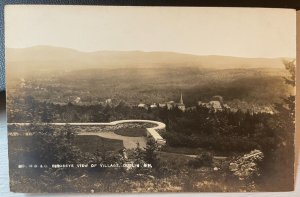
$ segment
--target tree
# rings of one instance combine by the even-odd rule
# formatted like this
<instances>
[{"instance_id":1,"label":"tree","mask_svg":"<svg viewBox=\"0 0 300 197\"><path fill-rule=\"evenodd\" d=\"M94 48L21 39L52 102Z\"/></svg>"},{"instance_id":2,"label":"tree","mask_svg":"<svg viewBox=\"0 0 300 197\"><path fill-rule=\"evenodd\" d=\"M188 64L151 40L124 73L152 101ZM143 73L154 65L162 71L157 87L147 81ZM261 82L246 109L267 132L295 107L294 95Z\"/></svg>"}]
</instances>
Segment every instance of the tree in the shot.
<instances>
[{"instance_id":1,"label":"tree","mask_svg":"<svg viewBox=\"0 0 300 197\"><path fill-rule=\"evenodd\" d=\"M41 105L43 105L41 119L42 122L47 122L47 123L52 121L53 119L53 117L51 113L49 108L47 107L47 103L45 102Z\"/></svg>"},{"instance_id":2,"label":"tree","mask_svg":"<svg viewBox=\"0 0 300 197\"><path fill-rule=\"evenodd\" d=\"M151 164L154 168L158 166L159 162L158 153L157 155L158 146L154 139L150 138L151 139L148 139L145 150L145 156L144 161L145 159L146 163Z\"/></svg>"},{"instance_id":3,"label":"tree","mask_svg":"<svg viewBox=\"0 0 300 197\"><path fill-rule=\"evenodd\" d=\"M278 111L278 114L276 115L272 125L270 125L275 132L275 136L276 146L275 150L270 152L269 154L265 154L266 158L268 155L267 161L264 166L265 170L265 175L267 184L270 188L270 190L274 190L275 187L277 191L278 190L289 191L293 189L294 177L294 143L295 121L295 94L294 91L291 95L283 99L283 103L277 104L275 109ZM285 62L286 69L290 72L290 76L284 78L287 85L289 85L295 88L295 60L290 62Z\"/></svg>"},{"instance_id":4,"label":"tree","mask_svg":"<svg viewBox=\"0 0 300 197\"><path fill-rule=\"evenodd\" d=\"M138 143L137 142L137 147L134 149L133 154L133 160L134 164L141 166L144 165L145 161L144 160L144 151L140 148L140 144Z\"/></svg>"},{"instance_id":5,"label":"tree","mask_svg":"<svg viewBox=\"0 0 300 197\"><path fill-rule=\"evenodd\" d=\"M30 130L33 132L33 151L36 158L34 159L38 162L41 162L41 164L65 164L76 163L81 160L81 156L82 154L79 148L76 146L74 144L75 133L71 129L69 125L67 125L62 128L56 128L51 125L38 125L36 124L31 126Z\"/></svg>"}]
</instances>

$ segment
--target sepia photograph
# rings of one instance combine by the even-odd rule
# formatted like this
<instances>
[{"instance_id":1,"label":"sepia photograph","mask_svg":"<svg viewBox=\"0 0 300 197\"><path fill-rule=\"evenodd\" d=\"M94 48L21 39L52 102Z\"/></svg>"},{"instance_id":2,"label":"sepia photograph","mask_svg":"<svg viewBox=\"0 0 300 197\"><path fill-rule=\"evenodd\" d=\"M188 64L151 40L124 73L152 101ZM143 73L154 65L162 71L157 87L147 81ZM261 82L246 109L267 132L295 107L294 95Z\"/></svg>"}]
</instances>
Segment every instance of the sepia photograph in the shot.
<instances>
[{"instance_id":1,"label":"sepia photograph","mask_svg":"<svg viewBox=\"0 0 300 197\"><path fill-rule=\"evenodd\" d=\"M6 98L7 109L10 191L25 193L101 193L204 192L274 192L294 190L295 83L296 55L296 11L290 9L244 8L94 6L7 5L4 12L5 32Z\"/></svg>"}]
</instances>

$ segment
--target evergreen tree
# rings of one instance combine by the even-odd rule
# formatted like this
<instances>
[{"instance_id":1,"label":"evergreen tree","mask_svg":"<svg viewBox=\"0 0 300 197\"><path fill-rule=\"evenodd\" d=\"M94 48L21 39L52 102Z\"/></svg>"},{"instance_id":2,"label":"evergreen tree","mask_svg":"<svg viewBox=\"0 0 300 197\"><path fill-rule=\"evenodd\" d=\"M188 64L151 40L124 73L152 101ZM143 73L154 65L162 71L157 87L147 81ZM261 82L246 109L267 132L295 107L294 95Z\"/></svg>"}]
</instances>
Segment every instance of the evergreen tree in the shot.
<instances>
[{"instance_id":1,"label":"evergreen tree","mask_svg":"<svg viewBox=\"0 0 300 197\"><path fill-rule=\"evenodd\" d=\"M37 161L46 164L62 164L75 163L81 159L81 152L78 147L74 146L74 133L68 125L63 128L56 128L50 125L38 125L36 124L31 126L30 131L33 132L33 151L36 158L34 159Z\"/></svg>"},{"instance_id":2,"label":"evergreen tree","mask_svg":"<svg viewBox=\"0 0 300 197\"><path fill-rule=\"evenodd\" d=\"M289 191L293 189L294 177L294 143L295 121L295 94L293 93L287 98L283 99L283 103L276 105L276 109L278 113L275 118L271 123L270 127L275 131L275 143L276 147L274 151L271 149L269 155L268 153L269 158L266 158L267 160L264 167L266 171L265 176L267 184L270 188L270 190L274 190L275 187L277 191L278 190ZM284 78L286 83L294 88L295 88L295 61L285 63L286 67L290 74L290 76Z\"/></svg>"},{"instance_id":3,"label":"evergreen tree","mask_svg":"<svg viewBox=\"0 0 300 197\"><path fill-rule=\"evenodd\" d=\"M137 143L137 147L134 149L133 158L134 164L137 164L141 166L145 163L144 158L144 153L142 149L141 150L140 145L141 144Z\"/></svg>"},{"instance_id":4,"label":"evergreen tree","mask_svg":"<svg viewBox=\"0 0 300 197\"><path fill-rule=\"evenodd\" d=\"M148 139L145 150L145 159L143 159L147 162L145 163L151 164L154 168L158 166L159 160L157 150L158 150L158 146L154 139L150 138L152 139Z\"/></svg>"}]
</instances>

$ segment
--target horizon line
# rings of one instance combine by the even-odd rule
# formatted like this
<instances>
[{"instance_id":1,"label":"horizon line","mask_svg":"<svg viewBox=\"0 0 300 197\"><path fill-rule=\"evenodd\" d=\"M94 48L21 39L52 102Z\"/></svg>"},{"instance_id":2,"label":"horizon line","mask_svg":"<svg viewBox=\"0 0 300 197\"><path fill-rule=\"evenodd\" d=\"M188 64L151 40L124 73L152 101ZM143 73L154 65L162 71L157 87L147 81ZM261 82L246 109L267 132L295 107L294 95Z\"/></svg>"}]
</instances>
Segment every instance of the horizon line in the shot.
<instances>
[{"instance_id":1,"label":"horizon line","mask_svg":"<svg viewBox=\"0 0 300 197\"><path fill-rule=\"evenodd\" d=\"M42 47L57 48L67 49L83 53L88 53L107 52L134 52L153 53L171 53L188 55L197 56L216 56L229 57L238 58L257 59L291 59L296 60L296 57L287 57L283 56L269 57L253 57L237 56L232 55L212 54L199 54L183 52L171 51L155 51L137 50L139 49L133 50L104 50L106 49L101 50L87 51L81 50L74 48L62 46L46 45L31 45L33 46L25 47L10 47L4 46L5 50L8 49L26 49L38 47Z\"/></svg>"}]
</instances>

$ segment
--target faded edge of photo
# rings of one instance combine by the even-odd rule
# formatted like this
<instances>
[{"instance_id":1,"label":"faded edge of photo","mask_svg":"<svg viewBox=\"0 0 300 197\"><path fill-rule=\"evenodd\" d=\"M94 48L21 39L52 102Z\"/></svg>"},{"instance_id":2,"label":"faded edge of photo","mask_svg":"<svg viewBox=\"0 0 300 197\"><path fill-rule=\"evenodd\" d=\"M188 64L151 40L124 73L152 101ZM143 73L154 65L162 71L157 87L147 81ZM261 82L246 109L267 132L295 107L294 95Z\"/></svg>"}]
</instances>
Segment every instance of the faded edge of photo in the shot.
<instances>
[{"instance_id":1,"label":"faded edge of photo","mask_svg":"<svg viewBox=\"0 0 300 197\"><path fill-rule=\"evenodd\" d=\"M294 172L295 178L295 188L297 184L298 186L299 178L300 174L298 173L300 172L299 165L299 156L300 150L299 152L300 146L300 135L299 131L300 125L300 118L299 120L300 114L300 106L299 104L300 100L300 96L299 94L300 90L299 81L297 81L300 77L300 62L299 64L300 56L300 11L297 11L296 29L297 33L296 36L297 34L296 43L297 41L296 48L296 60L297 58L296 64L296 120L295 139L295 174Z\"/></svg>"}]
</instances>

